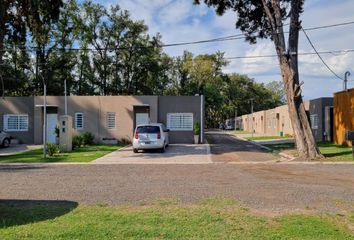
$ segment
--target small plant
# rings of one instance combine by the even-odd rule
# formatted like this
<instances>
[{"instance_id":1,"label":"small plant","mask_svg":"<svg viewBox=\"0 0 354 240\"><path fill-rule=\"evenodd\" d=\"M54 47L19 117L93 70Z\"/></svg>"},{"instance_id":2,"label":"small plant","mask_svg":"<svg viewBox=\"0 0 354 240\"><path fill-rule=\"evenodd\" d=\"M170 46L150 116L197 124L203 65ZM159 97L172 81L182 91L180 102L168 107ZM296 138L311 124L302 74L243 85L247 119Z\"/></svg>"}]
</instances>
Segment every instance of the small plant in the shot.
<instances>
[{"instance_id":1,"label":"small plant","mask_svg":"<svg viewBox=\"0 0 354 240\"><path fill-rule=\"evenodd\" d=\"M60 130L59 126L57 125L55 128L54 132L57 138L59 138Z\"/></svg>"},{"instance_id":2,"label":"small plant","mask_svg":"<svg viewBox=\"0 0 354 240\"><path fill-rule=\"evenodd\" d=\"M194 123L193 129L194 135L200 135L200 126L199 122L195 122L197 123Z\"/></svg>"},{"instance_id":3,"label":"small plant","mask_svg":"<svg viewBox=\"0 0 354 240\"><path fill-rule=\"evenodd\" d=\"M94 136L93 134L89 132L86 132L81 135L83 143L82 141L83 146L84 145L93 145L94 143Z\"/></svg>"},{"instance_id":4,"label":"small plant","mask_svg":"<svg viewBox=\"0 0 354 240\"><path fill-rule=\"evenodd\" d=\"M60 149L59 151L59 145L50 143L48 144L47 144L46 148L46 152L49 156L53 156L58 153L59 153Z\"/></svg>"},{"instance_id":5,"label":"small plant","mask_svg":"<svg viewBox=\"0 0 354 240\"><path fill-rule=\"evenodd\" d=\"M72 142L72 148L75 149L80 148L83 144L83 137L79 135L75 135L74 137L73 135Z\"/></svg>"},{"instance_id":6,"label":"small plant","mask_svg":"<svg viewBox=\"0 0 354 240\"><path fill-rule=\"evenodd\" d=\"M127 145L131 144L131 140L128 138L121 138L118 142L118 144L123 145Z\"/></svg>"}]
</instances>

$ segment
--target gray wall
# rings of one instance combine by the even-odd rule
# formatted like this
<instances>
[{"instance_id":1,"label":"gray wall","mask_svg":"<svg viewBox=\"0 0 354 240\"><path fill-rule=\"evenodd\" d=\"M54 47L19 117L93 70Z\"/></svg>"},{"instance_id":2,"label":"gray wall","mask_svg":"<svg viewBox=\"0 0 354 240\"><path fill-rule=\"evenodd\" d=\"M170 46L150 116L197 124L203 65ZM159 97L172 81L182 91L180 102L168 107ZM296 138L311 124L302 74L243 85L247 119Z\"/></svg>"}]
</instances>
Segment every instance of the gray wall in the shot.
<instances>
[{"instance_id":1,"label":"gray wall","mask_svg":"<svg viewBox=\"0 0 354 240\"><path fill-rule=\"evenodd\" d=\"M325 110L326 106L333 106L333 98L328 97L330 98L320 98L312 100L310 100L309 109L309 115L316 114L318 115L318 121L319 119L318 125L318 129L312 129L315 139L318 143L325 140L324 136L325 126Z\"/></svg>"},{"instance_id":2,"label":"gray wall","mask_svg":"<svg viewBox=\"0 0 354 240\"><path fill-rule=\"evenodd\" d=\"M159 109L158 114L158 122L163 123L167 126L167 113L193 113L193 123L197 122L201 123L201 106L200 108L201 100L201 96L160 96L158 100ZM170 131L169 135L171 143L194 143L193 131ZM204 107L203 105L203 113L204 111Z\"/></svg>"},{"instance_id":3,"label":"gray wall","mask_svg":"<svg viewBox=\"0 0 354 240\"><path fill-rule=\"evenodd\" d=\"M29 118L29 122L28 131L22 132L8 132L11 136L17 139L22 143L33 144L34 140L34 98L32 97L7 97L0 100L0 130L3 131L3 118L4 114L28 114Z\"/></svg>"}]
</instances>

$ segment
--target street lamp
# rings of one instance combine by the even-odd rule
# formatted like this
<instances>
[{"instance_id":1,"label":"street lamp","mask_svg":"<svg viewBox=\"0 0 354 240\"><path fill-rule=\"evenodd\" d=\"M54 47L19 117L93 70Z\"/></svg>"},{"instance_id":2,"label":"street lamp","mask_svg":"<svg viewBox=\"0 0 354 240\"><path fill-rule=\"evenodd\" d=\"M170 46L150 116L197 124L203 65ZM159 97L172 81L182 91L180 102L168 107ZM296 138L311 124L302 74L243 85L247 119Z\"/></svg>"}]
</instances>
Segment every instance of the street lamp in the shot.
<instances>
[{"instance_id":1,"label":"street lamp","mask_svg":"<svg viewBox=\"0 0 354 240\"><path fill-rule=\"evenodd\" d=\"M346 71L344 77L344 90L346 91L347 90L348 76L350 76L351 75L349 71Z\"/></svg>"}]
</instances>

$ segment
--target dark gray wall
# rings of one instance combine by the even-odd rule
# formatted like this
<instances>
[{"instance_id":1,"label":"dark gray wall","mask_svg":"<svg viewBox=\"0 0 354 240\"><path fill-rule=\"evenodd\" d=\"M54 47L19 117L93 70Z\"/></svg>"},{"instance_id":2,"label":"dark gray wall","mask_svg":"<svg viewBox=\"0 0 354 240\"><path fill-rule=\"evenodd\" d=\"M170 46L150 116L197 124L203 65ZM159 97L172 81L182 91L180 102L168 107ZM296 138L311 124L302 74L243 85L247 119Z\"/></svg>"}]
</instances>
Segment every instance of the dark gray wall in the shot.
<instances>
[{"instance_id":1,"label":"dark gray wall","mask_svg":"<svg viewBox=\"0 0 354 240\"><path fill-rule=\"evenodd\" d=\"M6 114L27 114L29 117L29 122L28 131L22 132L8 132L10 136L16 138L22 143L33 144L34 140L34 98L32 97L7 97L0 100L0 130L3 131L3 116Z\"/></svg>"},{"instance_id":2,"label":"dark gray wall","mask_svg":"<svg viewBox=\"0 0 354 240\"><path fill-rule=\"evenodd\" d=\"M325 140L324 136L325 126L325 107L328 106L333 106L333 98L328 97L330 98L320 98L312 100L310 100L309 110L309 114L310 116L313 114L318 114L318 121L319 119L318 125L318 129L312 129L315 139L318 143Z\"/></svg>"},{"instance_id":3,"label":"dark gray wall","mask_svg":"<svg viewBox=\"0 0 354 240\"><path fill-rule=\"evenodd\" d=\"M158 114L158 122L163 123L167 126L167 113L193 113L193 123L197 122L201 123L201 106L200 108L201 100L201 96L160 96L158 100L158 107L159 105ZM193 131L170 131L169 135L171 143L194 143ZM204 106L203 107L203 113L205 113Z\"/></svg>"}]
</instances>

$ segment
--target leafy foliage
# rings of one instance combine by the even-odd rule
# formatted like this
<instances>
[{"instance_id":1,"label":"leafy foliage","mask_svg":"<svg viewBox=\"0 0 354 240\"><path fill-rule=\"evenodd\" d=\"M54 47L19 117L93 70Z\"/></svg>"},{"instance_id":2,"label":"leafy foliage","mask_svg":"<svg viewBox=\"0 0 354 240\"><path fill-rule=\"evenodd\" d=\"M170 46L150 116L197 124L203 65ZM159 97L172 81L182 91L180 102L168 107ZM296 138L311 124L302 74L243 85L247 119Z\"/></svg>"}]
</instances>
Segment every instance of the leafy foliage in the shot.
<instances>
[{"instance_id":1,"label":"leafy foliage","mask_svg":"<svg viewBox=\"0 0 354 240\"><path fill-rule=\"evenodd\" d=\"M80 135L76 135L72 137L72 148L75 149L80 148L83 144L83 137Z\"/></svg>"},{"instance_id":2,"label":"leafy foliage","mask_svg":"<svg viewBox=\"0 0 354 240\"><path fill-rule=\"evenodd\" d=\"M81 135L82 139L82 144L85 145L93 145L94 143L94 136L93 134L89 132L86 132Z\"/></svg>"},{"instance_id":3,"label":"leafy foliage","mask_svg":"<svg viewBox=\"0 0 354 240\"><path fill-rule=\"evenodd\" d=\"M59 145L50 143L48 143L46 147L46 152L49 156L53 156L58 153L60 152L59 147Z\"/></svg>"}]
</instances>

